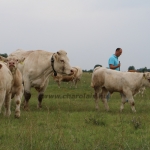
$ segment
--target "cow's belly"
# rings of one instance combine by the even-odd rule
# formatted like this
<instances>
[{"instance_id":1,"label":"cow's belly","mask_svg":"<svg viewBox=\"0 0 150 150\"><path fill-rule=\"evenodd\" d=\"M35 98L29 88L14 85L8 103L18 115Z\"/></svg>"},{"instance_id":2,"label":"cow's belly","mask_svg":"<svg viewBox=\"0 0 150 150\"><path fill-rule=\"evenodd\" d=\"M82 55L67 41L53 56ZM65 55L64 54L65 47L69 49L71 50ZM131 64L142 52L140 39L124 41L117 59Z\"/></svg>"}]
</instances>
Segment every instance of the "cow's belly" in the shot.
<instances>
[{"instance_id":1,"label":"cow's belly","mask_svg":"<svg viewBox=\"0 0 150 150\"><path fill-rule=\"evenodd\" d=\"M49 77L47 78L43 78L45 79L41 78L31 81L31 87L42 88L44 87L47 82L49 82Z\"/></svg>"},{"instance_id":2,"label":"cow's belly","mask_svg":"<svg viewBox=\"0 0 150 150\"><path fill-rule=\"evenodd\" d=\"M43 80L41 79L38 79L31 81L31 87L40 87L41 84L43 84Z\"/></svg>"}]
</instances>

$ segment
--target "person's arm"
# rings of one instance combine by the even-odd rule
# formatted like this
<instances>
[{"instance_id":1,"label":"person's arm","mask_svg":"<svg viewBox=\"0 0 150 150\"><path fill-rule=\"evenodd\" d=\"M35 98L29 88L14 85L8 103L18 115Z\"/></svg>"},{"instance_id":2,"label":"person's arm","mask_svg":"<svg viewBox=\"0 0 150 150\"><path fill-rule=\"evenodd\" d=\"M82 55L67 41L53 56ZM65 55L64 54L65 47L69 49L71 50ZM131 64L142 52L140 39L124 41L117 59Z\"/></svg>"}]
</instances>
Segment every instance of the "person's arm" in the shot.
<instances>
[{"instance_id":1,"label":"person's arm","mask_svg":"<svg viewBox=\"0 0 150 150\"><path fill-rule=\"evenodd\" d=\"M110 69L115 69L119 67L120 67L121 64L120 63L116 66L115 66L111 64L109 64Z\"/></svg>"}]
</instances>

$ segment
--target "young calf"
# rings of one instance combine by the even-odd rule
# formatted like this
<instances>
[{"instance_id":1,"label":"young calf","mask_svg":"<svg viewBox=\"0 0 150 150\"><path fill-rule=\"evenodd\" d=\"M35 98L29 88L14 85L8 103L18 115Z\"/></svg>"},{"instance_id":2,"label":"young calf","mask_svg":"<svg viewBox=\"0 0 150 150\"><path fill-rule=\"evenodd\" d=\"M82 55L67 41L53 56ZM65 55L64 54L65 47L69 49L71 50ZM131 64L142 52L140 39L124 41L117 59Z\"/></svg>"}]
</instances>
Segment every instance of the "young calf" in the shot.
<instances>
[{"instance_id":1,"label":"young calf","mask_svg":"<svg viewBox=\"0 0 150 150\"><path fill-rule=\"evenodd\" d=\"M52 76L55 82L56 81L57 82L59 89L60 87L60 83L63 82L71 82L70 88L74 83L75 88L77 88L77 82L80 81L80 80L82 76L82 69L79 67L72 67L73 73L72 75L63 75L57 74L57 76L52 75Z\"/></svg>"},{"instance_id":2,"label":"young calf","mask_svg":"<svg viewBox=\"0 0 150 150\"><path fill-rule=\"evenodd\" d=\"M24 60L24 58L20 60L13 57L3 58L1 57L2 60L6 62L8 67L12 74L13 79L11 91L11 99L15 98L14 99L16 104L15 114L15 117L19 118L20 116L20 108L22 96L23 96L24 88L22 82L23 84L22 75L18 68L17 69L18 63L25 61Z\"/></svg>"}]
</instances>

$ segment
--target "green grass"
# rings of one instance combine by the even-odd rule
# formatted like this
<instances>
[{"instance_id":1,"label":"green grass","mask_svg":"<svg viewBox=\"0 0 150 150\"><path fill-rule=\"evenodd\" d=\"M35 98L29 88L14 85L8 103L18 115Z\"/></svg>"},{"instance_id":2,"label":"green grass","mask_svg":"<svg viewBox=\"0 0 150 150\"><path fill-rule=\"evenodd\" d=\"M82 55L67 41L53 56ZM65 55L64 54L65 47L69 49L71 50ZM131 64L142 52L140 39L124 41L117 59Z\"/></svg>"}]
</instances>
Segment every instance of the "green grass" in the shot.
<instances>
[{"instance_id":1,"label":"green grass","mask_svg":"<svg viewBox=\"0 0 150 150\"><path fill-rule=\"evenodd\" d=\"M15 105L13 101L11 107L12 113L9 118L4 117L3 114L0 114L0 150L70 150L146 150L150 149L150 128L149 124L150 120L150 89L146 89L144 97L136 96L135 99L135 105L137 112L133 114L128 103L125 105L125 109L121 114L119 111L121 101L119 93L114 93L111 97L109 101L110 111L108 112L105 111L103 103L99 102L100 108L99 112L95 110L95 104L94 99L90 96L95 92L90 86L91 74L85 72L81 81L78 85L77 89L68 87L70 86L66 83L62 83L60 90L56 83L51 79L48 87L45 93L46 96L44 97L42 105L42 109L37 109L37 94L33 88L32 91L32 97L29 102L30 111L25 111L21 106L21 118L18 119L14 118L14 113ZM49 95L60 95L61 98L53 98L45 97ZM62 98L62 96L68 94L68 97Z\"/></svg>"}]
</instances>

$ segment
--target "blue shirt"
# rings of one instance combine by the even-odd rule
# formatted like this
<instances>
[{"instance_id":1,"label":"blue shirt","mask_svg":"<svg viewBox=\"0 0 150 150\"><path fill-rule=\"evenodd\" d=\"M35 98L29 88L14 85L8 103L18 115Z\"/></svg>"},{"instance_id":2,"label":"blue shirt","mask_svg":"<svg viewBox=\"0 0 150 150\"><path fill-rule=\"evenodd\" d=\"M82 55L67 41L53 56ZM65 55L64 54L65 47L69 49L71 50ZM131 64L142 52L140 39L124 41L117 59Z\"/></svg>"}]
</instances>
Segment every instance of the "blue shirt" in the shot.
<instances>
[{"instance_id":1,"label":"blue shirt","mask_svg":"<svg viewBox=\"0 0 150 150\"><path fill-rule=\"evenodd\" d=\"M108 61L108 68L110 68L109 64L110 65L111 63L113 66L117 66L119 64L118 57L117 56L113 54L109 59ZM119 67L114 70L116 70L120 71L119 70Z\"/></svg>"}]
</instances>

